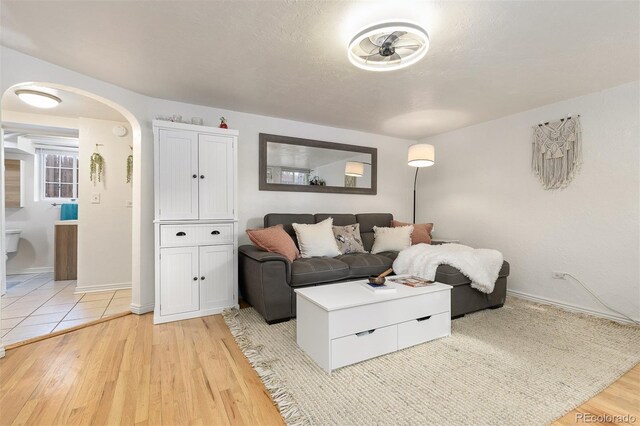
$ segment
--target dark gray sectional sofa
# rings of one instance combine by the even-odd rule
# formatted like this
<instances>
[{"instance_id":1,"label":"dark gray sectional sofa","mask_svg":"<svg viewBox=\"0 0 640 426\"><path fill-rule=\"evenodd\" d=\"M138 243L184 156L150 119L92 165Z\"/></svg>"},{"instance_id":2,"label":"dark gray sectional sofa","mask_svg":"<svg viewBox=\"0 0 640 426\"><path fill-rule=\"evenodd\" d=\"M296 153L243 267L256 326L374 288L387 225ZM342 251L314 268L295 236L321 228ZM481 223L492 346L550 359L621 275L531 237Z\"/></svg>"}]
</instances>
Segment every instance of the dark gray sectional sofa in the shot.
<instances>
[{"instance_id":1,"label":"dark gray sectional sofa","mask_svg":"<svg viewBox=\"0 0 640 426\"><path fill-rule=\"evenodd\" d=\"M381 273L390 267L399 252L385 252L376 254L362 253L341 255L334 258L319 257L298 259L292 262L280 254L266 252L252 245L239 246L239 286L243 298L263 316L268 323L284 321L296 316L296 299L294 289L308 286L321 285L350 280ZM451 297L451 309L452 317L458 317L481 309L501 307L505 302L507 278L509 274L509 264L505 261L501 270L493 292L486 294L471 288L469 279L452 266L442 265L437 269L436 280L443 283L453 286ZM373 226L388 227L394 216L387 213L347 214L289 214L271 213L264 216L264 228L282 223L286 232L298 243L291 223L314 224L332 216L334 225L338 226L359 223L361 235L366 250L370 252L374 238Z\"/></svg>"}]
</instances>

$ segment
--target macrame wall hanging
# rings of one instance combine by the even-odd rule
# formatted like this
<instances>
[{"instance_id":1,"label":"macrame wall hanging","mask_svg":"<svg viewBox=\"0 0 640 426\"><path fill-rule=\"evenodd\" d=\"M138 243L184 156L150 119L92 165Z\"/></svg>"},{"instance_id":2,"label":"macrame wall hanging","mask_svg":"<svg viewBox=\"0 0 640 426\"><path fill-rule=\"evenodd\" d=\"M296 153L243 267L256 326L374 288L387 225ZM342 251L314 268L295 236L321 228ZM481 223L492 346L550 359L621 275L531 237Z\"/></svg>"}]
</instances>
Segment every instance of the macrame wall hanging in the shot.
<instances>
[{"instance_id":1,"label":"macrame wall hanging","mask_svg":"<svg viewBox=\"0 0 640 426\"><path fill-rule=\"evenodd\" d=\"M575 117L569 116L565 119L553 122L541 123L533 128L532 155L532 171L539 179L544 189L557 189L566 187L573 179L582 164L582 141L579 115Z\"/></svg>"}]
</instances>

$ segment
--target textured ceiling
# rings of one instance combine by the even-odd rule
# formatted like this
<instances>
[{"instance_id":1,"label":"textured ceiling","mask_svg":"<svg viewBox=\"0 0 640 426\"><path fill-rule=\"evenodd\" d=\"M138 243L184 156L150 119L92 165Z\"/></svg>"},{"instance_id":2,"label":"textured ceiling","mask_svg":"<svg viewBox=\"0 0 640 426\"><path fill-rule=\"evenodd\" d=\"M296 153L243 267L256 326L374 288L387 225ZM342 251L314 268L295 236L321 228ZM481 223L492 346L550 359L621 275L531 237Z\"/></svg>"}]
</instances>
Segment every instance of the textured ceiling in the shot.
<instances>
[{"instance_id":1,"label":"textured ceiling","mask_svg":"<svg viewBox=\"0 0 640 426\"><path fill-rule=\"evenodd\" d=\"M638 79L640 74L640 2L554 1L435 2L367 1L218 1L198 2L116 1L110 2L2 1L0 42L10 48L150 96L403 137L418 138L477 123ZM391 19L409 19L426 27L431 39L431 50L421 62L406 69L385 73L367 72L350 65L345 50L350 37L365 25Z\"/></svg>"}]
</instances>

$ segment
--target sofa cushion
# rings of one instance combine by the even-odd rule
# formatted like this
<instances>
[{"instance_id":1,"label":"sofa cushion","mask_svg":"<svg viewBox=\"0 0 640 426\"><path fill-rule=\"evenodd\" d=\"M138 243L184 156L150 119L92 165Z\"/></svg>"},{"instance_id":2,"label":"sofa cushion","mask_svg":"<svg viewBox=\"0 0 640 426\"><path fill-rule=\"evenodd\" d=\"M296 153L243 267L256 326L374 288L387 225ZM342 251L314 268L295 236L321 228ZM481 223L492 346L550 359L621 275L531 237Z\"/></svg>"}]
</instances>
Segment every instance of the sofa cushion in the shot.
<instances>
[{"instance_id":1,"label":"sofa cushion","mask_svg":"<svg viewBox=\"0 0 640 426\"><path fill-rule=\"evenodd\" d=\"M313 258L303 258L295 260L292 264L291 287L297 287L341 280L345 278L349 277L349 266L340 260L334 258L322 257L315 257Z\"/></svg>"},{"instance_id":2,"label":"sofa cushion","mask_svg":"<svg viewBox=\"0 0 640 426\"><path fill-rule=\"evenodd\" d=\"M334 236L341 254L360 253L365 253L359 229L359 224L353 224L342 226L332 226Z\"/></svg>"},{"instance_id":3,"label":"sofa cushion","mask_svg":"<svg viewBox=\"0 0 640 426\"><path fill-rule=\"evenodd\" d=\"M411 235L413 231L413 225L398 227L393 228L391 227L374 227L374 232L375 238L371 253L377 253L387 251L398 251L403 250L411 246Z\"/></svg>"},{"instance_id":4,"label":"sofa cushion","mask_svg":"<svg viewBox=\"0 0 640 426\"><path fill-rule=\"evenodd\" d=\"M434 223L426 223L422 224L413 224L413 231L411 237L411 244L413 245L422 243L431 244L432 239L431 235L433 228ZM395 220L391 220L391 227L399 227L412 225L409 223L402 222Z\"/></svg>"},{"instance_id":5,"label":"sofa cushion","mask_svg":"<svg viewBox=\"0 0 640 426\"><path fill-rule=\"evenodd\" d=\"M370 275L378 275L391 267L393 261L388 257L365 253L355 253L353 254L347 254L336 257L336 258L350 266L349 277L367 277Z\"/></svg>"},{"instance_id":6,"label":"sofa cushion","mask_svg":"<svg viewBox=\"0 0 640 426\"><path fill-rule=\"evenodd\" d=\"M291 262L300 256L299 251L290 235L283 230L283 225L276 225L272 227L260 229L247 229L246 232L250 240L258 247L268 252L281 254L288 258Z\"/></svg>"},{"instance_id":7,"label":"sofa cushion","mask_svg":"<svg viewBox=\"0 0 640 426\"><path fill-rule=\"evenodd\" d=\"M436 270L436 274L435 281L453 286L466 285L471 283L470 279L459 271L458 269L449 265L441 264ZM504 261L498 275L500 277L508 277L510 270L510 266L508 262Z\"/></svg>"},{"instance_id":8,"label":"sofa cushion","mask_svg":"<svg viewBox=\"0 0 640 426\"><path fill-rule=\"evenodd\" d=\"M383 256L389 258L391 261L392 263L396 259L399 253L398 251L383 251L385 252L376 253L377 256Z\"/></svg>"},{"instance_id":9,"label":"sofa cushion","mask_svg":"<svg viewBox=\"0 0 640 426\"><path fill-rule=\"evenodd\" d=\"M360 231L364 247L366 251L371 251L374 241L374 233L373 228L374 226L385 227L389 226L391 220L393 220L393 215L388 213L367 213L363 214L357 214L356 219L360 226Z\"/></svg>"},{"instance_id":10,"label":"sofa cushion","mask_svg":"<svg viewBox=\"0 0 640 426\"><path fill-rule=\"evenodd\" d=\"M352 214L331 214L324 213L320 214L314 214L316 223L322 222L328 218L333 218L333 226L342 226L349 225L357 223L356 216Z\"/></svg>"},{"instance_id":11,"label":"sofa cushion","mask_svg":"<svg viewBox=\"0 0 640 426\"><path fill-rule=\"evenodd\" d=\"M333 218L329 218L319 223L313 224L300 224L296 223L292 224L297 236L301 257L305 258L318 257L334 257L341 254L332 229Z\"/></svg>"},{"instance_id":12,"label":"sofa cushion","mask_svg":"<svg viewBox=\"0 0 640 426\"><path fill-rule=\"evenodd\" d=\"M284 225L284 229L294 240L297 246L298 244L296 235L292 225L293 223L306 224L312 224L316 223L314 215L310 214L293 214L271 213L264 216L264 228L266 228L280 224Z\"/></svg>"}]
</instances>

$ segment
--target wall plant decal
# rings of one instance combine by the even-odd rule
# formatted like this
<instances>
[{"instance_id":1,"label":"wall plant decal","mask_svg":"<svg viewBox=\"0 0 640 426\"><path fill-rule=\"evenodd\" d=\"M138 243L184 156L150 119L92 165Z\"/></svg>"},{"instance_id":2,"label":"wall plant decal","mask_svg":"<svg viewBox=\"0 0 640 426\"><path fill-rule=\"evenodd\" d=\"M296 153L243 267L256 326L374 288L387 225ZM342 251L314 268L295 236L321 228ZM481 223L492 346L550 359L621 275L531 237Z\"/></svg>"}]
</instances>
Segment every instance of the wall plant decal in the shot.
<instances>
[{"instance_id":1,"label":"wall plant decal","mask_svg":"<svg viewBox=\"0 0 640 426\"><path fill-rule=\"evenodd\" d=\"M96 152L93 153L90 158L90 179L93 183L102 181L102 179L104 168L104 159L98 151L98 147L103 145L96 144Z\"/></svg>"},{"instance_id":2,"label":"wall plant decal","mask_svg":"<svg viewBox=\"0 0 640 426\"><path fill-rule=\"evenodd\" d=\"M127 157L126 176L126 180L127 184L132 182L133 164L133 155L132 153ZM132 150L133 149L130 145L130 149Z\"/></svg>"}]
</instances>

